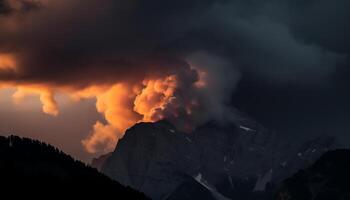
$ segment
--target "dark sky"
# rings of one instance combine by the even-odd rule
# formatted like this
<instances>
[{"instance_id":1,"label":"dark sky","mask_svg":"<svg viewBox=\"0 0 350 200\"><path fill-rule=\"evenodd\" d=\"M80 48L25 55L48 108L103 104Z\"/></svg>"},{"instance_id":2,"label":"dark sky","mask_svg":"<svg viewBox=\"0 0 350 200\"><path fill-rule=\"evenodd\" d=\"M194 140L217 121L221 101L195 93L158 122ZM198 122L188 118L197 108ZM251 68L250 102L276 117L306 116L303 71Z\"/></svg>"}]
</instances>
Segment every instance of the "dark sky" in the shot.
<instances>
[{"instance_id":1,"label":"dark sky","mask_svg":"<svg viewBox=\"0 0 350 200\"><path fill-rule=\"evenodd\" d=\"M313 79L322 73L322 65L317 65L310 71L303 71L305 82L301 81L281 83L261 79L261 77L253 72L248 72L248 75L243 77L233 98L234 104L241 109L253 116L259 121L269 128L289 136L294 135L297 137L312 137L323 134L339 136L342 144L350 145L349 126L348 127L350 107L349 104L350 97L349 90L350 82L348 78L350 74L350 65L349 61L350 47L349 37L350 27L347 23L349 17L350 2L346 1L295 1L289 3L288 10L291 11L289 28L296 39L308 45L315 45L339 55L342 55L344 59L334 65L332 69L328 71L327 77L313 83ZM294 53L290 52L289 57L293 57Z\"/></svg>"},{"instance_id":2,"label":"dark sky","mask_svg":"<svg viewBox=\"0 0 350 200\"><path fill-rule=\"evenodd\" d=\"M274 85L267 84L258 80L251 79L247 80L243 79L239 85L238 89L233 98L234 104L242 110L254 117L260 122L270 129L290 137L312 138L318 135L333 135L339 137L340 142L345 145L350 145L349 126L349 116L350 108L349 103L350 97L347 88L350 82L335 80L320 88L296 86L285 87L281 87Z\"/></svg>"},{"instance_id":3,"label":"dark sky","mask_svg":"<svg viewBox=\"0 0 350 200\"><path fill-rule=\"evenodd\" d=\"M181 104L185 104L194 99L202 99L199 104L203 111L193 117L190 121L197 124L206 120L211 116L218 118L226 107L234 106L248 114L267 127L289 137L312 137L323 134L336 135L340 137L342 143L350 145L350 140L348 122L350 118L349 91L350 57L350 1L346 0L190 0L167 1L163 0L60 0L0 0L0 59L4 59L4 55L12 55L16 61L16 69L0 66L0 87L15 87L33 85L45 86L46 98L51 102L56 91L72 93L93 86L110 85L121 82L136 84L147 78L164 77L174 74L180 77L182 83L175 93ZM191 86L200 76L191 67L193 63L200 65L201 69L206 71L212 84L208 84L209 89L199 92ZM115 125L109 115L99 110L104 116L106 125L104 131L111 125ZM92 113L89 120L77 123L85 126L98 118L97 113ZM74 141L79 141L84 137L80 130L70 134L78 136ZM171 117L172 106L161 114ZM81 155L82 149L76 151L75 155ZM190 117L182 114L186 120ZM206 118L197 119L199 115ZM54 141L53 136L47 140Z\"/></svg>"}]
</instances>

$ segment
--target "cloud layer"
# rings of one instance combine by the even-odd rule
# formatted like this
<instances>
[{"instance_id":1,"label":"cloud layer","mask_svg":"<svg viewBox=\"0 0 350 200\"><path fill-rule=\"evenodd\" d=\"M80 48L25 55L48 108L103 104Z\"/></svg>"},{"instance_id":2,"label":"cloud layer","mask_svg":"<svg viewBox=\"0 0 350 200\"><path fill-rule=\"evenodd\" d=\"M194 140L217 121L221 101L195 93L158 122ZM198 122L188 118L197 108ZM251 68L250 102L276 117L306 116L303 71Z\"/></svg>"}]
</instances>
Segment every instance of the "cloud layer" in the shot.
<instances>
[{"instance_id":1,"label":"cloud layer","mask_svg":"<svg viewBox=\"0 0 350 200\"><path fill-rule=\"evenodd\" d=\"M106 123L96 122L93 131L83 143L90 152L110 150L127 127L140 120L156 120L164 118L174 121L181 127L186 127L185 122L191 122L194 126L211 118L227 118L232 94L241 76L251 76L268 83L280 85L320 85L331 79L337 68L345 62L350 52L348 41L340 39L350 33L347 23L349 2L345 0L338 0L332 3L328 1L307 1L269 0L264 2L252 0L184 0L172 1L154 0L148 1L132 0L0 0L0 83L2 87L15 87L19 90L13 95L17 101L29 94L39 95L45 113L58 115L59 109L54 97L57 92L63 92L75 99L95 98L97 110L105 116ZM328 28L332 22L338 22L334 29Z\"/></svg>"},{"instance_id":2,"label":"cloud layer","mask_svg":"<svg viewBox=\"0 0 350 200\"><path fill-rule=\"evenodd\" d=\"M148 74L168 72L185 65L184 57L193 52L204 50L223 55L236 64L235 66L269 79L310 82L323 80L345 56L324 41L318 42L316 33L315 41L311 41L310 36L314 30L309 22L317 22L322 19L313 19L311 14L320 12L328 5L324 1L311 3L300 1L294 5L288 1L268 1L258 3L254 1L221 1L217 0L195 1L163 1L157 0L149 1L105 0L107 1L87 0L62 1L48 0L41 1L33 0L1 0L1 10L3 14L0 18L0 52L14 55L18 63L17 73L6 71L0 73L1 80L10 80L28 82L48 82L54 84L74 84L78 86L123 79L127 80ZM299 28L307 26L310 31L306 33L300 33ZM308 17L302 23L299 15ZM337 5L342 4L349 5L344 1L339 1ZM335 35L330 30L326 30L331 35Z\"/></svg>"}]
</instances>

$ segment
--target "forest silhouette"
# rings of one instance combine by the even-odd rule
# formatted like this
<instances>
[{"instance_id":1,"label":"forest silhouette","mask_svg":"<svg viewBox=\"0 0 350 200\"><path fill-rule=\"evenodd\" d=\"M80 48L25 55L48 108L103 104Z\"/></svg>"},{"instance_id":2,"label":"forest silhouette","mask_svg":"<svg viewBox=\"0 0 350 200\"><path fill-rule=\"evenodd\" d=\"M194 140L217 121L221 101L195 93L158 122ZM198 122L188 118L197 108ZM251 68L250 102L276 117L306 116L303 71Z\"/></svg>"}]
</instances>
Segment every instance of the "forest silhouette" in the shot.
<instances>
[{"instance_id":1,"label":"forest silhouette","mask_svg":"<svg viewBox=\"0 0 350 200\"><path fill-rule=\"evenodd\" d=\"M53 195L65 196L76 195L80 197L89 197L92 195L107 196L111 196L115 199L148 199L145 195L128 187L122 185L100 173L95 169L79 161L74 159L57 148L43 142L26 138L22 138L15 136L4 137L0 136L0 190L6 193L11 191L12 196L20 195L41 194L45 192L49 192ZM14 190L19 192L13 192Z\"/></svg>"}]
</instances>

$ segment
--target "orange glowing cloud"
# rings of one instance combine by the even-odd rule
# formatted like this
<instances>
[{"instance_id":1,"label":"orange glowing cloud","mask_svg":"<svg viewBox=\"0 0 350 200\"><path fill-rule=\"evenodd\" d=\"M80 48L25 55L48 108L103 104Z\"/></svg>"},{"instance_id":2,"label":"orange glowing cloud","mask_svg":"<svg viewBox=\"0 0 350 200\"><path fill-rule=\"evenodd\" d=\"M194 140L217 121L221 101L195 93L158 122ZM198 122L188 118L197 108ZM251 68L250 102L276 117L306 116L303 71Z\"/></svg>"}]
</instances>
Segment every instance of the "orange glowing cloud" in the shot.
<instances>
[{"instance_id":1,"label":"orange glowing cloud","mask_svg":"<svg viewBox=\"0 0 350 200\"><path fill-rule=\"evenodd\" d=\"M110 125L105 125L100 122L96 122L94 126L93 125L93 130L91 134L86 138L82 141L82 143L87 152L92 153L92 154L97 152L102 153L107 153L113 150L115 147L119 138L114 127Z\"/></svg>"},{"instance_id":2,"label":"orange glowing cloud","mask_svg":"<svg viewBox=\"0 0 350 200\"><path fill-rule=\"evenodd\" d=\"M58 115L59 111L57 103L54 98L54 94L53 90L49 88L44 86L32 85L27 85L25 86L18 86L16 91L13 95L12 97L13 97L15 103L20 103L26 96L35 95L39 96L41 101L42 105L43 112L51 115L56 116Z\"/></svg>"},{"instance_id":3,"label":"orange glowing cloud","mask_svg":"<svg viewBox=\"0 0 350 200\"><path fill-rule=\"evenodd\" d=\"M0 71L3 70L16 70L16 65L17 67L15 57L11 54L4 54L0 53Z\"/></svg>"},{"instance_id":4,"label":"orange glowing cloud","mask_svg":"<svg viewBox=\"0 0 350 200\"><path fill-rule=\"evenodd\" d=\"M149 80L145 80L143 83L144 87L140 93L136 96L134 103L134 111L142 115L143 119L141 120L150 122L160 120L165 117L161 115L161 111L164 110L171 101L175 99L175 92L178 85L176 76L172 75L161 79Z\"/></svg>"},{"instance_id":5,"label":"orange glowing cloud","mask_svg":"<svg viewBox=\"0 0 350 200\"><path fill-rule=\"evenodd\" d=\"M83 144L87 151L91 153L102 152L100 151L107 152L113 150L117 142L123 135L126 129L138 122L151 122L160 120L164 118L163 111L176 99L175 94L178 84L176 75L171 75L166 77L157 79L150 79L144 80L142 84L131 85L124 83L113 84L110 88L106 89L95 87L76 92L75 97L78 98L95 96L97 100L96 105L97 111L103 114L108 124L104 124L98 121L94 126L94 129L88 137L82 141Z\"/></svg>"},{"instance_id":6,"label":"orange glowing cloud","mask_svg":"<svg viewBox=\"0 0 350 200\"><path fill-rule=\"evenodd\" d=\"M181 130L190 130L210 117L223 115L227 110L225 105L233 85L229 77L235 77L230 74L226 63L208 54L199 54L205 56L197 56L199 62L192 65L193 58L185 58L187 53L181 52L181 48L167 49L170 43L178 40L178 34L173 34L175 29L181 29L180 33L186 34L190 30L180 28L189 26L182 26L160 32L157 26L146 31L136 23L130 23L126 16L130 16L137 22L144 20L144 15L134 11L138 9L137 4L126 1L120 6L116 6L115 1L107 1L103 3L97 0L82 1L60 0L5 0L9 11L4 14L0 12L0 88L14 88L13 101L18 104L28 96L35 96L40 100L43 112L56 117L59 113L59 106L54 95L58 93L69 97L74 101L89 99L96 100L96 110L104 117L104 121L95 122L90 133L82 142L87 151L91 153L111 151L117 142L123 135L126 129L138 122L145 121L149 122L165 119L170 121ZM161 17L154 18L160 20L158 25L169 22ZM118 26L108 26L105 21L117 22ZM135 37L135 30L139 31L144 37ZM86 30L99 30L90 32L86 35ZM144 12L152 14L151 9ZM205 70L199 70L206 65Z\"/></svg>"},{"instance_id":7,"label":"orange glowing cloud","mask_svg":"<svg viewBox=\"0 0 350 200\"><path fill-rule=\"evenodd\" d=\"M109 124L105 125L98 121L94 126L93 132L85 139L82 142L84 146L88 152L93 153L100 151L101 146L103 147L103 151L111 151L115 146L117 140L121 138L126 129L130 127L138 121L141 117L131 109L133 104L133 99L135 98L136 94L132 92L132 89L126 84L115 84L108 89L101 93L99 89L95 88L95 89L86 90L87 94L88 93L92 91L97 91L96 97L97 101L96 103L97 111L103 114L108 123ZM81 94L84 93L80 91L80 96L85 96L86 94Z\"/></svg>"},{"instance_id":8,"label":"orange glowing cloud","mask_svg":"<svg viewBox=\"0 0 350 200\"><path fill-rule=\"evenodd\" d=\"M135 99L136 95L132 90L130 86L126 84L115 84L107 91L101 95L97 95L97 101L96 106L99 113L104 113L106 120L117 130L121 132L125 132L126 128L130 127L137 121L142 118L131 109L133 105L133 100Z\"/></svg>"},{"instance_id":9,"label":"orange glowing cloud","mask_svg":"<svg viewBox=\"0 0 350 200\"><path fill-rule=\"evenodd\" d=\"M92 130L88 136L82 140L82 144L88 153L104 153L112 151L120 138L122 138L126 130L138 122L152 122L164 119L173 120L185 116L185 118L190 117L198 106L198 99L191 99L191 95L188 94L198 87L198 81L203 81L205 80L197 80L190 83L185 90L189 100L180 95L180 91L181 81L178 74L174 73L169 75L159 76L156 78L145 78L143 81L130 83L126 82L122 82L110 84L96 84L78 89L73 87L67 86L36 84L0 84L0 86L7 88L13 86L16 90L12 96L14 103L19 104L28 96L38 96L42 105L42 109L44 113L55 116L59 115L59 110L57 102L55 99L55 93L59 92L68 96L74 101L79 101L85 99L96 99L96 110L104 116L105 122L98 121L93 125ZM3 61L1 66L8 68L15 65L13 61L7 56ZM205 87L204 82L199 85Z\"/></svg>"}]
</instances>

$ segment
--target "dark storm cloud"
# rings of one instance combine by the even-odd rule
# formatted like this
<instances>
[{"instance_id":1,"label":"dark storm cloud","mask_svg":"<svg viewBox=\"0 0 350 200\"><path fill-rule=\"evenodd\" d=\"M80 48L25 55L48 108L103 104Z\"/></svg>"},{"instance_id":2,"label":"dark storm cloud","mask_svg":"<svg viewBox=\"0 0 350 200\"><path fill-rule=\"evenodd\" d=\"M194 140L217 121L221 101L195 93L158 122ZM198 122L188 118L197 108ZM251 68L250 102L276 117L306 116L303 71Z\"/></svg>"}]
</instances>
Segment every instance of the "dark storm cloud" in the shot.
<instances>
[{"instance_id":1,"label":"dark storm cloud","mask_svg":"<svg viewBox=\"0 0 350 200\"><path fill-rule=\"evenodd\" d=\"M318 1L305 1L305 3L294 5L294 17L290 21L290 25L294 28L296 37L301 38L305 40L322 46L336 52L349 54L350 50L350 42L348 38L350 31L349 21L350 17L350 2L346 0L337 0L332 2L325 0L320 0ZM292 7L293 5L291 2L290 4Z\"/></svg>"},{"instance_id":2,"label":"dark storm cloud","mask_svg":"<svg viewBox=\"0 0 350 200\"><path fill-rule=\"evenodd\" d=\"M14 53L18 56L19 69L16 74L0 72L1 80L13 80L25 82L51 82L56 84L69 83L82 83L112 81L162 71L167 71L177 68L186 67L185 58L192 53L203 50L220 55L242 71L269 81L316 83L326 81L336 68L347 57L347 44L343 47L334 46L333 40L325 35L332 36L340 43L339 34L349 31L345 26L347 13L345 8L349 4L345 1L280 1L272 0L263 2L253 0L245 1L237 0L233 1L221 0L163 1L159 0L147 1L112 0L100 1L95 0L57 1L51 0L39 2L31 0L23 1L13 0L7 1L1 0L0 9L5 13L15 9L4 2L20 2L20 11L37 7L36 12L22 13L1 16L0 23L5 29L0 30L0 51ZM330 22L340 21L339 27L342 33L329 28L324 23L323 10L331 14ZM15 28L7 24L18 24Z\"/></svg>"},{"instance_id":3,"label":"dark storm cloud","mask_svg":"<svg viewBox=\"0 0 350 200\"><path fill-rule=\"evenodd\" d=\"M197 9L206 9L211 1L195 1L191 2L181 1L171 2L155 1L146 3L142 1L113 1L109 0L102 2L94 0L85 1L63 1L59 2L51 1L43 6L42 10L27 15L25 20L21 16L13 15L2 18L2 23L18 23L15 31L11 28L0 31L0 49L6 52L15 53L18 57L19 69L17 74L1 73L0 77L4 80L15 79L19 81L24 81L64 83L69 83L114 81L122 79L130 79L146 73L155 74L164 71L173 71L177 68L187 68L186 63L175 54L162 51L161 46L186 33L191 25L189 21L194 16Z\"/></svg>"},{"instance_id":4,"label":"dark storm cloud","mask_svg":"<svg viewBox=\"0 0 350 200\"><path fill-rule=\"evenodd\" d=\"M207 89L200 99L205 101L203 111L211 117L223 115L221 111L230 112L227 105L233 91L232 104L251 115L266 126L283 134L300 137L322 134L338 134L350 141L348 123L350 108L349 104L350 66L350 27L348 23L350 16L350 1L346 0L202 0L80 0L0 0L0 55L12 55L16 57L17 69L0 67L0 82L33 83L48 84L73 87L83 87L101 83L115 83L121 81L140 81L145 77L176 73L184 76L180 80L192 82L197 78L189 68L189 63L201 65L208 73L214 86ZM182 96L196 95L184 84Z\"/></svg>"},{"instance_id":5,"label":"dark storm cloud","mask_svg":"<svg viewBox=\"0 0 350 200\"><path fill-rule=\"evenodd\" d=\"M41 3L40 1L24 0L11 1L9 0L0 0L0 15L9 15L15 13L24 13L36 10L40 8L41 7ZM14 2L16 3L13 3Z\"/></svg>"},{"instance_id":6,"label":"dark storm cloud","mask_svg":"<svg viewBox=\"0 0 350 200\"><path fill-rule=\"evenodd\" d=\"M0 3L0 14L5 14L9 12L10 10L10 9L4 0L1 0Z\"/></svg>"},{"instance_id":7,"label":"dark storm cloud","mask_svg":"<svg viewBox=\"0 0 350 200\"><path fill-rule=\"evenodd\" d=\"M350 26L348 25L350 2L345 0L328 1L324 0L314 1L270 1L259 11L260 15L266 16L273 21L288 28L291 38L300 44L314 50L312 58L318 58L314 55L321 55L321 61L298 69L305 70L301 77L311 80L318 76L318 84L304 84L306 81L287 82L288 84L277 84L273 81L259 78L259 74L253 72L244 75L233 98L234 104L257 119L269 128L287 136L302 138L308 137L310 138L324 134L336 136L342 144L348 147L350 144L348 123L346 122L349 117L350 107L348 103L350 99L349 89L350 63L349 59L350 51L349 37L350 33ZM296 55L312 55L298 52L294 53L288 47L285 51L290 53L284 54L294 59ZM305 56L304 60L312 60L309 56ZM277 56L282 54L276 53L276 60L281 59ZM300 63L300 59L291 62ZM337 62L330 64L334 58ZM320 74L327 75L321 78ZM277 35L277 41L281 35Z\"/></svg>"},{"instance_id":8,"label":"dark storm cloud","mask_svg":"<svg viewBox=\"0 0 350 200\"><path fill-rule=\"evenodd\" d=\"M307 6L319 6L316 0L313 4L300 2L295 6L292 1L264 1L264 3L255 1L249 1L245 3L237 1L231 1L230 3L218 5L212 9L210 19L212 24L209 29L198 31L203 34L209 33L204 40L207 40L214 35L220 40L216 42L217 47L235 62L239 64L242 70L264 79L270 82L279 81L277 82L292 83L298 82L307 83L319 83L326 82L334 72L338 64L342 64L348 56L346 53L334 50L310 37L306 34L323 35L324 31L331 32L336 32L339 30L326 30L318 32L306 33L307 30L300 30L293 26L296 20L298 25L313 23L317 23L323 19L309 19L306 11L303 12L299 11ZM340 27L349 27L345 24L339 24ZM310 21L306 22L300 21L301 18ZM322 28L327 29L327 25ZM324 5L325 9L328 5Z\"/></svg>"}]
</instances>

